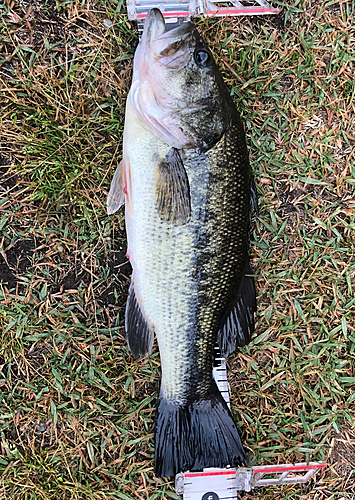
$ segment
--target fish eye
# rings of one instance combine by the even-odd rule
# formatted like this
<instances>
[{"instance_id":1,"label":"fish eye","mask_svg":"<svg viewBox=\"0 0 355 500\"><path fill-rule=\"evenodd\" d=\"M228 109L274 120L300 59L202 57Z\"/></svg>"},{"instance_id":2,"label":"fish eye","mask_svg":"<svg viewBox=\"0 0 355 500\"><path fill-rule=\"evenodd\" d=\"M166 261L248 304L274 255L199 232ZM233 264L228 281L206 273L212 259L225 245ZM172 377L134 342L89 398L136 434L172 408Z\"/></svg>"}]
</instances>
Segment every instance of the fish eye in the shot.
<instances>
[{"instance_id":1,"label":"fish eye","mask_svg":"<svg viewBox=\"0 0 355 500\"><path fill-rule=\"evenodd\" d=\"M208 51L204 50L197 50L195 53L195 60L198 65L199 66L203 68L210 67L212 62L212 57L210 53Z\"/></svg>"}]
</instances>

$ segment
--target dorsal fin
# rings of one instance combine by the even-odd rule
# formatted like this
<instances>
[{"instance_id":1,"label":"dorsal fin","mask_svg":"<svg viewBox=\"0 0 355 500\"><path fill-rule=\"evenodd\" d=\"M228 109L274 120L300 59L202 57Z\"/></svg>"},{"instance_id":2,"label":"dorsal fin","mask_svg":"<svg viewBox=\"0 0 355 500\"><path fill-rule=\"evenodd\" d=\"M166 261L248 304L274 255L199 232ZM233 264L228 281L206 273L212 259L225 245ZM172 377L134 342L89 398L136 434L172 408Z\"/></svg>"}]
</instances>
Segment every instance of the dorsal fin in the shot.
<instances>
[{"instance_id":1,"label":"dorsal fin","mask_svg":"<svg viewBox=\"0 0 355 500\"><path fill-rule=\"evenodd\" d=\"M223 357L227 357L235 351L236 347L240 347L249 343L254 330L254 314L257 308L256 299L256 294L254 280L250 263L248 262L242 282L237 296L227 309L221 323L218 335L218 343Z\"/></svg>"}]
</instances>

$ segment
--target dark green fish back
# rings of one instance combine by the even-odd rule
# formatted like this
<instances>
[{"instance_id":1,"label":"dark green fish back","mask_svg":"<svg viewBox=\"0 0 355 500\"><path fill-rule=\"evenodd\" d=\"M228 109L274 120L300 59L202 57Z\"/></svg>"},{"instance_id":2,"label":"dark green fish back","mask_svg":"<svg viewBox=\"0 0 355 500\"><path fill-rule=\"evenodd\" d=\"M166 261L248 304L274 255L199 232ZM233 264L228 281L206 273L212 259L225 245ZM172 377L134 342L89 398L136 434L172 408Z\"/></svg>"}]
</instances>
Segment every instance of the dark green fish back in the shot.
<instances>
[{"instance_id":1,"label":"dark green fish back","mask_svg":"<svg viewBox=\"0 0 355 500\"><path fill-rule=\"evenodd\" d=\"M210 383L213 352L221 319L230 304L236 299L248 260L250 205L250 170L248 156L242 124L238 121L207 154L210 171L210 178L206 210L201 221L200 232L200 252L197 251L196 270L199 274L198 301L198 329L196 342L198 346L197 359L197 374L198 378L197 391L198 395L202 395L208 390Z\"/></svg>"}]
</instances>

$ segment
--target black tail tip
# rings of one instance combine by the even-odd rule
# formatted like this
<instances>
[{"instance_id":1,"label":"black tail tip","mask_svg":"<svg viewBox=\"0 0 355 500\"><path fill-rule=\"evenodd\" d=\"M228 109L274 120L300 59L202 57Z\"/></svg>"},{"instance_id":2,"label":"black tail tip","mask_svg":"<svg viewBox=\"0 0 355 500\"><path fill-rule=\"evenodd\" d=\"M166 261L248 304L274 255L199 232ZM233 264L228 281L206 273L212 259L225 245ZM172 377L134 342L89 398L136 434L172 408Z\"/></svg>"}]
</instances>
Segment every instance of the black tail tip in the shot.
<instances>
[{"instance_id":1,"label":"black tail tip","mask_svg":"<svg viewBox=\"0 0 355 500\"><path fill-rule=\"evenodd\" d=\"M168 400L163 397L159 398L156 417L155 434L155 474L159 477L168 477L182 471L199 471L209 467L223 468L227 466L240 466L248 464L248 460L242 445L238 432L228 408L216 386L208 397L182 405L174 401Z\"/></svg>"}]
</instances>

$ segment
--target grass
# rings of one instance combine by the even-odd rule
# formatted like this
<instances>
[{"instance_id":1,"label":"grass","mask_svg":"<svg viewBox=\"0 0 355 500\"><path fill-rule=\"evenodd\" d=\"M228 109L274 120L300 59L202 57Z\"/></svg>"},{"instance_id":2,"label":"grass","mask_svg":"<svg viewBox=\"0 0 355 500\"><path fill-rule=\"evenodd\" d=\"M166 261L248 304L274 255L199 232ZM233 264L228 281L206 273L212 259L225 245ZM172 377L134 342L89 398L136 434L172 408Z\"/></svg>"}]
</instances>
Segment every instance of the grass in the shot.
<instances>
[{"instance_id":1,"label":"grass","mask_svg":"<svg viewBox=\"0 0 355 500\"><path fill-rule=\"evenodd\" d=\"M37 500L142 499L177 498L172 482L155 478L153 471L153 423L160 373L157 349L149 359L134 361L127 351L122 324L130 274L126 253L123 215L106 217L105 201L113 171L120 160L125 100L129 88L134 50L138 40L135 26L127 21L123 3L96 0L91 4L42 0L35 3L12 0L0 5L0 150L1 175L0 250L0 402L0 498ZM257 278L259 310L254 341L228 360L232 407L253 465L327 459L329 466L307 485L263 488L241 498L306 500L355 499L355 280L354 237L355 233L354 158L355 129L354 44L354 1L294 2L290 5L275 1L282 11L278 17L201 20L197 25L214 53L245 122L253 167L260 197L260 214L255 223L252 257Z\"/></svg>"}]
</instances>

